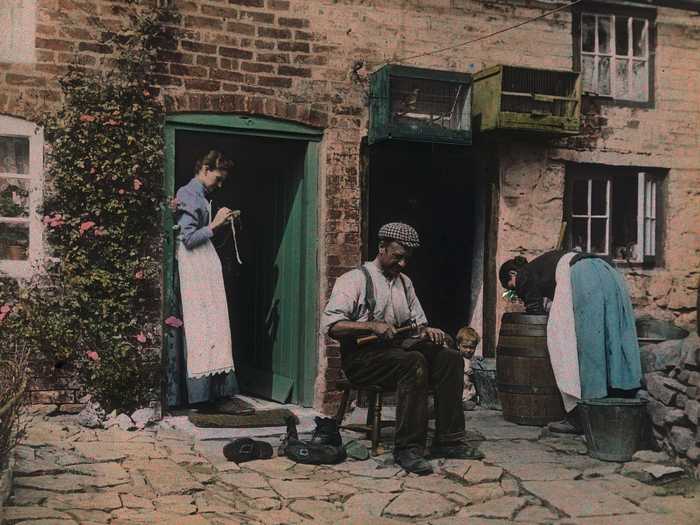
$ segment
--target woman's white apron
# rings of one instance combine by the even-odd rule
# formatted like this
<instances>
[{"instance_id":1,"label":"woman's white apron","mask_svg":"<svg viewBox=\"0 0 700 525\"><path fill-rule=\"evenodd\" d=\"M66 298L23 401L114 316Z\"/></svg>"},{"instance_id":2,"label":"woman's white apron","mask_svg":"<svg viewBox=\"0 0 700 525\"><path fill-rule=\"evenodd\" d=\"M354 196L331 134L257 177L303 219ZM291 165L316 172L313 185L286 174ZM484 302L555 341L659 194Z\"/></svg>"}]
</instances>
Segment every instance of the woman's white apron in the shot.
<instances>
[{"instance_id":1,"label":"woman's white apron","mask_svg":"<svg viewBox=\"0 0 700 525\"><path fill-rule=\"evenodd\" d=\"M177 244L177 252L186 348L187 376L191 378L199 378L222 373L226 373L234 370L228 308L220 259L211 241L207 241L192 249L187 249L179 240Z\"/></svg>"}]
</instances>

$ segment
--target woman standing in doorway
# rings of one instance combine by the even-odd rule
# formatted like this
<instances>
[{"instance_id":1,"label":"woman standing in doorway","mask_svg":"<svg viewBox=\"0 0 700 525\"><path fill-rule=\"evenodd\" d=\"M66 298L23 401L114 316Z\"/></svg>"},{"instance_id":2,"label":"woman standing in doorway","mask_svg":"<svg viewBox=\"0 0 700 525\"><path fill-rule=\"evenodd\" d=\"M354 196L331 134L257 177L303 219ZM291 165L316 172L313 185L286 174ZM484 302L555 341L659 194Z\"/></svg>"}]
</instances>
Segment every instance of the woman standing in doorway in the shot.
<instances>
[{"instance_id":1,"label":"woman standing in doorway","mask_svg":"<svg viewBox=\"0 0 700 525\"><path fill-rule=\"evenodd\" d=\"M498 278L505 289L512 290L525 304L527 313L538 314L550 313L547 326L548 347L552 366L568 415L566 421L550 424L550 430L571 433L581 433L574 408L578 399L587 400L615 396L630 397L641 385L641 363L632 304L622 275L604 259L591 254L560 251L550 251L529 262L523 257L512 258L501 265Z\"/></svg>"},{"instance_id":2,"label":"woman standing in doorway","mask_svg":"<svg viewBox=\"0 0 700 525\"><path fill-rule=\"evenodd\" d=\"M220 259L211 241L214 233L233 219L236 212L224 207L211 218L211 202L207 200L208 194L221 187L233 169L233 163L225 158L221 152L212 150L196 163L194 177L177 191L176 198L177 207L176 216L179 232L176 251L184 329L185 354L187 373L188 398L190 403L215 400L230 396L235 388L234 368L228 307Z\"/></svg>"}]
</instances>

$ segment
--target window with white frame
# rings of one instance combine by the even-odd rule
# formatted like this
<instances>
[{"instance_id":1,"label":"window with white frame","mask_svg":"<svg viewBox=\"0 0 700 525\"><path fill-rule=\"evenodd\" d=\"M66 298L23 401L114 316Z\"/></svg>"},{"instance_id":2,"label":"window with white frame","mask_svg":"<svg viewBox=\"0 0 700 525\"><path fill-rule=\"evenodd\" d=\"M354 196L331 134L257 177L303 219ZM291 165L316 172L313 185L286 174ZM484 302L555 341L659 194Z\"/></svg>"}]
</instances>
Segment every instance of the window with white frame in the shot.
<instances>
[{"instance_id":1,"label":"window with white frame","mask_svg":"<svg viewBox=\"0 0 700 525\"><path fill-rule=\"evenodd\" d=\"M28 277L31 273L33 263L39 258L42 244L42 226L36 211L42 197L43 135L35 124L18 118L0 115L0 272L17 277Z\"/></svg>"},{"instance_id":2,"label":"window with white frame","mask_svg":"<svg viewBox=\"0 0 700 525\"><path fill-rule=\"evenodd\" d=\"M619 100L639 102L647 102L650 98L651 69L650 56L650 34L653 20L649 18L618 14L588 13L583 11L580 15L580 66L584 93L610 97Z\"/></svg>"},{"instance_id":3,"label":"window with white frame","mask_svg":"<svg viewBox=\"0 0 700 525\"><path fill-rule=\"evenodd\" d=\"M653 263L657 260L659 241L659 225L657 221L660 185L660 174L656 172L608 167L585 167L575 166L568 173L566 203L567 213L569 248L582 251L608 256L616 260L639 263Z\"/></svg>"}]
</instances>

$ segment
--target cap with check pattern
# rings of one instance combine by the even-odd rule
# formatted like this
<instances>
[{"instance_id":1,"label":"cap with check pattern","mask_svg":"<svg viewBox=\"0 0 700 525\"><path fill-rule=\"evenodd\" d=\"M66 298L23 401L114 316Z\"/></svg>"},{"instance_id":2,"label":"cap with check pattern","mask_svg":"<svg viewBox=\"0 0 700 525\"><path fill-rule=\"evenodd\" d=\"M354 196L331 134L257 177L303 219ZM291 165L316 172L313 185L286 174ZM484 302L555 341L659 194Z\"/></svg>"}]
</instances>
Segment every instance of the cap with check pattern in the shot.
<instances>
[{"instance_id":1,"label":"cap with check pattern","mask_svg":"<svg viewBox=\"0 0 700 525\"><path fill-rule=\"evenodd\" d=\"M415 248L420 247L420 241L417 231L412 227L404 223L397 222L394 222L383 225L378 232L378 238L381 240L393 240L406 247Z\"/></svg>"}]
</instances>

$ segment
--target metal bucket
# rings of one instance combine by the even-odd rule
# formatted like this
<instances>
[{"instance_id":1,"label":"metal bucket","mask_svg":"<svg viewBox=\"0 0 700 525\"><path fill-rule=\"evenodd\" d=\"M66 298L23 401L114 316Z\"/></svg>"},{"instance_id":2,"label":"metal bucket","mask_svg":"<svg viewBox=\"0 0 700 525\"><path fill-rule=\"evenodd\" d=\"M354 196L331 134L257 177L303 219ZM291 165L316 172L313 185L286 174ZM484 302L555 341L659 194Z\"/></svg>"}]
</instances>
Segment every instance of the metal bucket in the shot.
<instances>
[{"instance_id":1,"label":"metal bucket","mask_svg":"<svg viewBox=\"0 0 700 525\"><path fill-rule=\"evenodd\" d=\"M611 398L579 401L578 405L581 421L590 455L601 460L622 462L631 460L633 454L639 449L645 412L646 399Z\"/></svg>"}]
</instances>

